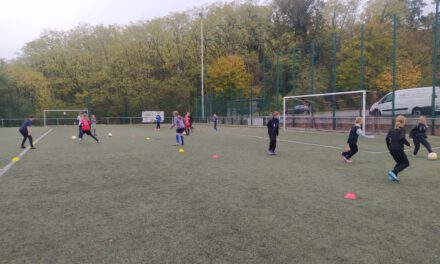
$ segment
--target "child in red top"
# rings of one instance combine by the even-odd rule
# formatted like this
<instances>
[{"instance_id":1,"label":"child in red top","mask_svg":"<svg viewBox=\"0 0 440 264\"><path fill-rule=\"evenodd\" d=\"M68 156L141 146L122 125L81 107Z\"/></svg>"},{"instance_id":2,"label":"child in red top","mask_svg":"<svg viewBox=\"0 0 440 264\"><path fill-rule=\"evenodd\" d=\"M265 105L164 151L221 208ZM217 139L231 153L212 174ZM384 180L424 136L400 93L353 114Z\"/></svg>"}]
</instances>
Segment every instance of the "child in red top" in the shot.
<instances>
[{"instance_id":1,"label":"child in red top","mask_svg":"<svg viewBox=\"0 0 440 264\"><path fill-rule=\"evenodd\" d=\"M190 128L191 124L190 119L190 114L191 113L187 112L184 119L185 125L185 129L186 135L190 135Z\"/></svg>"},{"instance_id":2,"label":"child in red top","mask_svg":"<svg viewBox=\"0 0 440 264\"><path fill-rule=\"evenodd\" d=\"M84 134L86 134L93 138L98 144L99 142L99 141L93 134L92 136L91 129L91 121L88 119L87 114L83 114L82 118L81 119L81 127L82 131L81 135L80 133L79 144L82 144L82 139Z\"/></svg>"}]
</instances>

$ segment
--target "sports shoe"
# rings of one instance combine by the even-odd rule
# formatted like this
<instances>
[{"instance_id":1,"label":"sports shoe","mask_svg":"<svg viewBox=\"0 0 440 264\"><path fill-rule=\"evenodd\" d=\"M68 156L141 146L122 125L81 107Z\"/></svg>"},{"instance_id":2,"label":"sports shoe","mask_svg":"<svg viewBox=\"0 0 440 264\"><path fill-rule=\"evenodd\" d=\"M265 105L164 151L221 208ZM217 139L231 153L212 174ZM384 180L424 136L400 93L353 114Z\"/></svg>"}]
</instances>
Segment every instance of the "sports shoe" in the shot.
<instances>
[{"instance_id":1,"label":"sports shoe","mask_svg":"<svg viewBox=\"0 0 440 264\"><path fill-rule=\"evenodd\" d=\"M345 162L346 160L346 158L342 152L340 155L343 159Z\"/></svg>"},{"instance_id":2,"label":"sports shoe","mask_svg":"<svg viewBox=\"0 0 440 264\"><path fill-rule=\"evenodd\" d=\"M37 149L35 148L37 147L33 146L29 149Z\"/></svg>"},{"instance_id":3,"label":"sports shoe","mask_svg":"<svg viewBox=\"0 0 440 264\"><path fill-rule=\"evenodd\" d=\"M352 163L352 161L348 159L344 156L343 157L344 161L347 163Z\"/></svg>"},{"instance_id":4,"label":"sports shoe","mask_svg":"<svg viewBox=\"0 0 440 264\"><path fill-rule=\"evenodd\" d=\"M20 146L21 149L25 149L26 147L22 145L23 146Z\"/></svg>"},{"instance_id":5,"label":"sports shoe","mask_svg":"<svg viewBox=\"0 0 440 264\"><path fill-rule=\"evenodd\" d=\"M268 155L272 156L273 154L273 152L272 151L268 151Z\"/></svg>"},{"instance_id":6,"label":"sports shoe","mask_svg":"<svg viewBox=\"0 0 440 264\"><path fill-rule=\"evenodd\" d=\"M393 179L390 181L394 181L399 182L399 178L397 176L393 171L389 171L388 174L388 178L391 179L389 178Z\"/></svg>"}]
</instances>

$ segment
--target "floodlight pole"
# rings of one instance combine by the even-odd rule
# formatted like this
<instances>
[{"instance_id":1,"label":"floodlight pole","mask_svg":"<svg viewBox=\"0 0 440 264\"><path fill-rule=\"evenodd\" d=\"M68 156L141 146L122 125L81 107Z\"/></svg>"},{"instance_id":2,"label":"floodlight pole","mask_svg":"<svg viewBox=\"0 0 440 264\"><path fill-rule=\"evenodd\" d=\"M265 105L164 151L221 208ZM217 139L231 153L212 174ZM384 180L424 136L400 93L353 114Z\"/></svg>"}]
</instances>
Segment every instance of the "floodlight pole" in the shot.
<instances>
[{"instance_id":1,"label":"floodlight pole","mask_svg":"<svg viewBox=\"0 0 440 264\"><path fill-rule=\"evenodd\" d=\"M204 95L204 44L203 23L203 14L204 13L200 12L201 24L201 95L202 113L202 121L206 120L205 119L205 114Z\"/></svg>"}]
</instances>

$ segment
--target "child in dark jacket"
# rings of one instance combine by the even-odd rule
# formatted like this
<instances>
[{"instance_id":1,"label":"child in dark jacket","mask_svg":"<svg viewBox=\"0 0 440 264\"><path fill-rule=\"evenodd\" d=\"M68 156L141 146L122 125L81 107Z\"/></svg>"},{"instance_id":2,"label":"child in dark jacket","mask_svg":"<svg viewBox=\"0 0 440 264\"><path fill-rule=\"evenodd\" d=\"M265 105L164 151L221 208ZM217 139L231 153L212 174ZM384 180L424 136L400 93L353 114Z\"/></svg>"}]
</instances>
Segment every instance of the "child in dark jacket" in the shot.
<instances>
[{"instance_id":1,"label":"child in dark jacket","mask_svg":"<svg viewBox=\"0 0 440 264\"><path fill-rule=\"evenodd\" d=\"M359 135L360 135L366 138L374 138L374 136L369 136L364 133L361 128L361 127L363 120L360 116L355 119L355 123L354 126L350 129L349 136L347 142L349 146L348 150L341 153L342 156L345 162L349 163L353 162L349 159L353 156L358 152L358 148L357 144Z\"/></svg>"},{"instance_id":2,"label":"child in dark jacket","mask_svg":"<svg viewBox=\"0 0 440 264\"><path fill-rule=\"evenodd\" d=\"M272 120L271 118L267 124L268 132L268 134L270 139L270 143L268 153L270 155L276 155L275 151L276 145L276 138L279 134L279 119L280 113L278 112L274 112L273 115Z\"/></svg>"},{"instance_id":3,"label":"child in dark jacket","mask_svg":"<svg viewBox=\"0 0 440 264\"><path fill-rule=\"evenodd\" d=\"M405 117L399 115L396 119L395 128L390 129L386 137L386 143L390 153L396 162L394 169L388 172L388 180L393 181L399 182L398 174L410 165L407 157L404 151L404 145L410 146L410 144L405 137L404 124L405 126Z\"/></svg>"},{"instance_id":4,"label":"child in dark jacket","mask_svg":"<svg viewBox=\"0 0 440 264\"><path fill-rule=\"evenodd\" d=\"M413 156L416 156L420 148L420 144L421 144L427 149L428 153L432 153L433 152L429 143L427 140L427 137L426 132L428 127L427 126L427 122L425 117L422 116L418 118L418 125L412 129L410 133L410 137L413 139L414 147Z\"/></svg>"}]
</instances>

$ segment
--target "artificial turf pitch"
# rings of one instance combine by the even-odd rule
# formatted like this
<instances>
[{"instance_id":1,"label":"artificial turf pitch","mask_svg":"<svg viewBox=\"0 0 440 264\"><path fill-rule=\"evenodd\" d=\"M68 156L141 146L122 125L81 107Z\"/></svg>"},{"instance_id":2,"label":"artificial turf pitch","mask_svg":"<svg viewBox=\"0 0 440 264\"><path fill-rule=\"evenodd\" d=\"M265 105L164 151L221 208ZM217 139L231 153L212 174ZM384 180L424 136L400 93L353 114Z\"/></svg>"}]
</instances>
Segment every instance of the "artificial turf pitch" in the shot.
<instances>
[{"instance_id":1,"label":"artificial turf pitch","mask_svg":"<svg viewBox=\"0 0 440 264\"><path fill-rule=\"evenodd\" d=\"M291 131L281 132L277 156L267 156L268 141L265 128L221 127L219 132L213 132L210 127L199 125L191 135L186 137L185 153L179 153L175 143L175 133L165 125L159 133L151 126L98 126L99 145L87 136L82 146L70 137L77 134L77 127L56 127L18 162L0 178L0 263L440 263L440 162L426 160L426 151L422 148L419 158L410 158L411 166L400 175L401 183L388 182L386 173L395 164L386 150L383 135L370 140L360 139L359 145L361 152L354 157L352 165L343 163L339 154L345 144L347 134L325 134ZM15 128L0 129L0 169L19 153L20 136ZM358 200L347 200L342 197L348 192L358 194ZM440 147L440 138L430 138L434 148ZM35 139L47 129L37 127L34 132ZM219 159L212 159L213 154L221 155ZM114 135L110 138L106 136L109 131Z\"/></svg>"}]
</instances>

